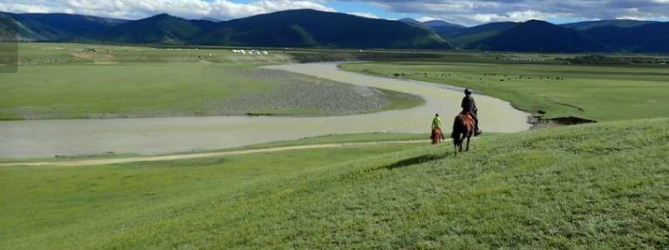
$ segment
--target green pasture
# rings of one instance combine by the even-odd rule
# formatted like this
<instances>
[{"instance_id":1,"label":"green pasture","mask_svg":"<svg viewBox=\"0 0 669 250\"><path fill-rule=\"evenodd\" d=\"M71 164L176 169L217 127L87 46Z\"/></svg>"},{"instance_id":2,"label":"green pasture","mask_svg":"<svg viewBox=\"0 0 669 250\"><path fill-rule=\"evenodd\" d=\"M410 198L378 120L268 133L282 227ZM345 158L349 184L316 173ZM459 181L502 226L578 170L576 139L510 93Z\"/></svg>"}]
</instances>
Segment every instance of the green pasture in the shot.
<instances>
[{"instance_id":1,"label":"green pasture","mask_svg":"<svg viewBox=\"0 0 669 250\"><path fill-rule=\"evenodd\" d=\"M438 83L474 89L476 93L488 95L510 101L517 108L531 112L546 112L546 118L574 116L599 121L608 121L663 117L669 117L669 67L647 65L643 66L598 66L564 65L547 62L543 63L478 63L469 61L463 62L422 62L396 62L356 63L346 64L341 67L346 70L387 77L397 77ZM485 107L480 107L481 112L485 113Z\"/></svg>"},{"instance_id":2,"label":"green pasture","mask_svg":"<svg viewBox=\"0 0 669 250\"><path fill-rule=\"evenodd\" d=\"M473 141L473 151L455 156L449 143L437 147L402 145L296 151L169 162L139 163L104 166L58 167L0 167L0 186L2 190L0 208L0 223L9 226L0 228L0 249L259 249L263 248L418 249L667 249L669 198L669 119L653 119L540 130L525 133L488 136Z\"/></svg>"},{"instance_id":3,"label":"green pasture","mask_svg":"<svg viewBox=\"0 0 669 250\"><path fill-rule=\"evenodd\" d=\"M0 75L0 120L91 118L191 116L206 115L226 115L234 111L220 109L225 101L241 96L262 93L270 93L278 86L268 78L245 74L239 71L252 69L258 66L290 62L290 56L278 51L270 51L268 55L245 55L231 52L230 48L210 49L180 48L160 48L75 44L27 44L20 44L19 51L20 56L18 73ZM384 91L390 100L390 105L374 111L411 108L423 102L410 101L397 93ZM258 107L258 110L248 110L249 113L288 115L329 115L323 111L303 109L283 110L268 110ZM267 100L260 107L271 107L272 100Z\"/></svg>"},{"instance_id":4,"label":"green pasture","mask_svg":"<svg viewBox=\"0 0 669 250\"><path fill-rule=\"evenodd\" d=\"M379 146L308 150L271 153L180 161L125 164L104 166L60 167L0 167L0 186L3 191L0 197L0 224L13 226L0 228L0 249L40 249L91 248L94 244L92 236L101 242L111 240L116 230L125 224L139 222L149 214L169 214L194 201L213 200L226 195L231 201L237 198L237 190L254 189L281 180L289 180L300 174L318 171L325 166L412 148L417 145L385 145ZM96 234L86 236L81 234Z\"/></svg>"},{"instance_id":5,"label":"green pasture","mask_svg":"<svg viewBox=\"0 0 669 250\"><path fill-rule=\"evenodd\" d=\"M113 65L90 65L70 64L55 66L40 66L22 67L19 74L1 74L0 113L2 119L61 118L91 118L109 116L140 115L150 116L160 115L164 116L190 114L195 115L199 112L205 112L215 108L208 106L219 100L242 94L268 89L272 87L271 83L237 76L233 72L241 66L233 65L210 65L193 63L146 64L136 63L126 63Z\"/></svg>"}]
</instances>

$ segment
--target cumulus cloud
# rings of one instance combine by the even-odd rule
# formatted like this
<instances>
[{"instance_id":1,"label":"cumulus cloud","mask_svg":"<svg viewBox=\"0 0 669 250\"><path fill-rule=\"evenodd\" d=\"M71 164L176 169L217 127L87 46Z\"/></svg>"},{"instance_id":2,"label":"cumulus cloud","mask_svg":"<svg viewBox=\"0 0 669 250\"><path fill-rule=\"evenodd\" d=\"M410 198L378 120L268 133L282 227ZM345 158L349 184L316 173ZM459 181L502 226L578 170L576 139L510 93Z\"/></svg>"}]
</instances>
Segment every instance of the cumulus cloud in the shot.
<instances>
[{"instance_id":1,"label":"cumulus cloud","mask_svg":"<svg viewBox=\"0 0 669 250\"><path fill-rule=\"evenodd\" d=\"M370 0L369 2L390 12L422 15L431 19L441 19L447 21L470 25L496 21L525 21L531 19L589 20L622 18L639 19L669 19L669 0L534 0Z\"/></svg>"},{"instance_id":2,"label":"cumulus cloud","mask_svg":"<svg viewBox=\"0 0 669 250\"><path fill-rule=\"evenodd\" d=\"M71 13L100 16L131 19L138 19L162 13L166 13L187 18L214 18L224 20L289 9L302 9L306 8L327 11L335 10L324 5L322 1L292 0L259 0L246 3L238 3L226 0L205 1L201 0L1 0L0 5L0 11L23 13Z\"/></svg>"}]
</instances>

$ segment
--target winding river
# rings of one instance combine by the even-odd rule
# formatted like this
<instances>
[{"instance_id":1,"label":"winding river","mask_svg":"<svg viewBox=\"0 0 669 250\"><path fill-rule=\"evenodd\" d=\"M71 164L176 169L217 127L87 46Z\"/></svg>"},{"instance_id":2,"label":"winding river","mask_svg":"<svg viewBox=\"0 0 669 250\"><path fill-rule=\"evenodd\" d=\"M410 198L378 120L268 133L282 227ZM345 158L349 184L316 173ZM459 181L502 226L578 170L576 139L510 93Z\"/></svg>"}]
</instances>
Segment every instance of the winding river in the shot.
<instances>
[{"instance_id":1,"label":"winding river","mask_svg":"<svg viewBox=\"0 0 669 250\"><path fill-rule=\"evenodd\" d=\"M460 110L459 106L463 90L454 87L422 82L384 78L342 71L338 68L336 63L314 63L312 64L294 64L265 67L274 70L282 70L314 76L351 84L381 88L418 95L426 100L426 105L410 109L339 117L306 117L302 118L280 117L196 117L54 120L8 121L0 122L0 158L13 159L52 157L56 155L85 155L111 152L118 153L160 154L236 147L267 142L295 139L330 134L368 133L373 132L408 133L425 133L427 139L432 117L439 112L446 126L450 126L451 120ZM481 128L487 132L517 132L527 130L531 127L527 122L528 114L513 108L508 102L490 97L477 95L476 100L481 112Z\"/></svg>"}]
</instances>

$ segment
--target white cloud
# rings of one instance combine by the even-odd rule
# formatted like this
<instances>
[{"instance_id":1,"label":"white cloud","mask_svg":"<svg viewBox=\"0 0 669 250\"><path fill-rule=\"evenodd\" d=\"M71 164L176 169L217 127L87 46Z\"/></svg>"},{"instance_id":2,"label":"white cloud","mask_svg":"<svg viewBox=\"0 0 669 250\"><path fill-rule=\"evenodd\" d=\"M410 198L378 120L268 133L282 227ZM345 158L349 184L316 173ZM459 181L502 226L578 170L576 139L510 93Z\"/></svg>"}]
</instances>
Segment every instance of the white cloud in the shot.
<instances>
[{"instance_id":1,"label":"white cloud","mask_svg":"<svg viewBox=\"0 0 669 250\"><path fill-rule=\"evenodd\" d=\"M348 13L348 14L362 17L378 19L379 17L371 13L367 12L352 12Z\"/></svg>"},{"instance_id":2,"label":"white cloud","mask_svg":"<svg viewBox=\"0 0 669 250\"><path fill-rule=\"evenodd\" d=\"M423 16L425 17L421 17L417 19L417 20L421 22L425 22L437 20L441 20L441 19L433 17L427 16Z\"/></svg>"},{"instance_id":3,"label":"white cloud","mask_svg":"<svg viewBox=\"0 0 669 250\"><path fill-rule=\"evenodd\" d=\"M555 15L552 15L554 14L539 12L541 11L527 10L525 11L516 11L507 13L507 16L510 21L514 21L518 22L525 21L533 19L540 20L545 20Z\"/></svg>"},{"instance_id":4,"label":"white cloud","mask_svg":"<svg viewBox=\"0 0 669 250\"><path fill-rule=\"evenodd\" d=\"M557 20L563 21L609 19L630 17L635 19L656 20L667 20L669 16L669 0L542 0L371 0L365 2L381 8L389 12L417 15L467 25L473 25L487 22L508 21L525 21L530 19ZM341 0L345 1L359 1L357 0Z\"/></svg>"},{"instance_id":5,"label":"white cloud","mask_svg":"<svg viewBox=\"0 0 669 250\"><path fill-rule=\"evenodd\" d=\"M321 1L293 0L259 0L247 3L238 3L226 0L205 1L201 0L3 0L0 4L0 11L23 13L53 13L57 12L66 13L73 13L109 17L133 19L143 18L157 14L165 13L186 18L215 18L224 20L283 10L308 8L326 11L334 11L334 9L326 6Z\"/></svg>"}]
</instances>

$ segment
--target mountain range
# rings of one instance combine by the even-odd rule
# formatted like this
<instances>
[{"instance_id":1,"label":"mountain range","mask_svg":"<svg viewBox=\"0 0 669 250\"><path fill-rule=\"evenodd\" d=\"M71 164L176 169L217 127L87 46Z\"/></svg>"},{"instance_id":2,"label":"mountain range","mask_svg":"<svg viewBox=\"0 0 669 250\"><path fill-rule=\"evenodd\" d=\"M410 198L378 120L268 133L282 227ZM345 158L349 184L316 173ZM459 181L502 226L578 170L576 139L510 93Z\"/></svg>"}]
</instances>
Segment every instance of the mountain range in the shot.
<instances>
[{"instance_id":1,"label":"mountain range","mask_svg":"<svg viewBox=\"0 0 669 250\"><path fill-rule=\"evenodd\" d=\"M189 44L212 45L253 46L282 47L305 47L407 49L450 49L451 47L446 41L430 29L425 29L397 21L367 18L345 14L304 9L302 10L290 10L226 21L217 22L208 20L188 20L166 14L162 14L139 20L120 20L78 15L58 14L24 14L0 13L0 17L10 18L18 23L20 40L31 41L127 43L146 44Z\"/></svg>"},{"instance_id":2,"label":"mountain range","mask_svg":"<svg viewBox=\"0 0 669 250\"><path fill-rule=\"evenodd\" d=\"M600 43L576 30L555 25L547 22L535 20L531 20L510 27L496 35L470 42L467 47L471 49L481 50L504 51L533 52L561 52L566 53L589 52L605 52L610 50L606 46Z\"/></svg>"},{"instance_id":3,"label":"mountain range","mask_svg":"<svg viewBox=\"0 0 669 250\"><path fill-rule=\"evenodd\" d=\"M628 20L613 20L591 21L563 24L558 25L538 20L530 20L522 23L512 22L502 22L490 23L472 27L466 27L446 33L435 31L456 48L471 50L507 51L526 52L574 53L591 52L657 53L669 53L669 22L663 22Z\"/></svg>"},{"instance_id":4,"label":"mountain range","mask_svg":"<svg viewBox=\"0 0 669 250\"><path fill-rule=\"evenodd\" d=\"M0 13L0 28L12 20L18 29L18 39L28 41L84 42L151 44L180 44L276 47L313 47L371 49L453 49L561 53L600 52L669 53L669 23L652 21L614 20L590 21L558 25L538 20L522 22L498 22L469 27L437 20L422 22L413 19L391 20L367 18L347 14L304 9L283 11L226 21L209 20L189 20L165 14L138 20L126 20L67 14L28 14Z\"/></svg>"}]
</instances>

